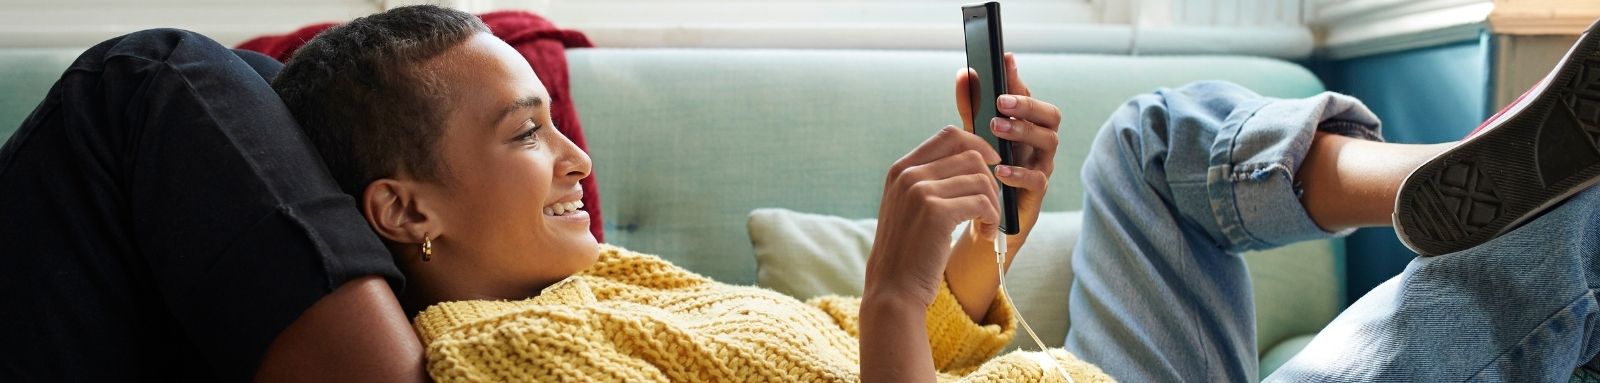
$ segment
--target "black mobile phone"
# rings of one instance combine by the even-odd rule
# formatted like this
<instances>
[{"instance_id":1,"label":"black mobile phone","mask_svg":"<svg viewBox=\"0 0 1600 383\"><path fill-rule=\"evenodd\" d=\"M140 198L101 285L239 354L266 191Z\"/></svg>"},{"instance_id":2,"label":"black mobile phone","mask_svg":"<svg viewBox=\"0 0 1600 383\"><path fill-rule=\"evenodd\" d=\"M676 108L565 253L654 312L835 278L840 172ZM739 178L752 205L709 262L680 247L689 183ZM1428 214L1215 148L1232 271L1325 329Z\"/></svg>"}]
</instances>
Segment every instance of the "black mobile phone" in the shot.
<instances>
[{"instance_id":1,"label":"black mobile phone","mask_svg":"<svg viewBox=\"0 0 1600 383\"><path fill-rule=\"evenodd\" d=\"M976 73L978 81L969 81L969 93L971 97L974 133L988 141L996 150L1001 158L1001 164L1014 165L1011 148L1012 142L995 136L990 129L992 118L1002 117L998 112L996 104L997 96L1008 93L1005 76L999 2L990 2L962 6L967 66ZM1001 210L1001 232L1010 235L1019 233L1016 195L1018 191L1013 187L1002 184L996 179L999 190Z\"/></svg>"}]
</instances>

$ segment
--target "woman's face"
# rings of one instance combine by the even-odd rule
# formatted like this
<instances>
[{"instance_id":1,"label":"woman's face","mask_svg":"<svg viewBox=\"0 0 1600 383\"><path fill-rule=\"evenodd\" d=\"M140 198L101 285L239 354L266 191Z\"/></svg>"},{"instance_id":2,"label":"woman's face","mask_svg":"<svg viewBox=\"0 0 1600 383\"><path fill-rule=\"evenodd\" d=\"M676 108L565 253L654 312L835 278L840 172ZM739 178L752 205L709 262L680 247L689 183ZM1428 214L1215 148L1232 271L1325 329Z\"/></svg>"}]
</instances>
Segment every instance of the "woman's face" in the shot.
<instances>
[{"instance_id":1,"label":"woman's face","mask_svg":"<svg viewBox=\"0 0 1600 383\"><path fill-rule=\"evenodd\" d=\"M434 251L431 261L422 262L419 257L407 257L401 263L429 301L469 299L515 299L535 295L543 288L594 264L598 243L589 230L591 217L576 207L584 192L578 182L591 172L591 159L552 125L549 94L525 60L513 48L489 34L480 33L419 67L434 74L438 96L449 106L439 147L444 170L438 182L416 182L416 208L435 231L431 234Z\"/></svg>"}]
</instances>

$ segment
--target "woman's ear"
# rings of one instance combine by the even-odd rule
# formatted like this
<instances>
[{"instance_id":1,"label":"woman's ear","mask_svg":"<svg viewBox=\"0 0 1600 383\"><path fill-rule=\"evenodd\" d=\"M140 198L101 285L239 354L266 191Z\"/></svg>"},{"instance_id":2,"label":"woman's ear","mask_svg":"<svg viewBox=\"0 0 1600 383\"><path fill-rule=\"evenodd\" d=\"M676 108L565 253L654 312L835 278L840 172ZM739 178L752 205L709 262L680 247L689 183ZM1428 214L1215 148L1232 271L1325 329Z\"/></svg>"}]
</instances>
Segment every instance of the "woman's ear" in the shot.
<instances>
[{"instance_id":1,"label":"woman's ear","mask_svg":"<svg viewBox=\"0 0 1600 383\"><path fill-rule=\"evenodd\" d=\"M416 183L385 178L370 183L363 193L362 205L366 220L376 233L388 241L398 243L421 243L428 237L437 238L441 232L438 219L420 203L418 185Z\"/></svg>"}]
</instances>

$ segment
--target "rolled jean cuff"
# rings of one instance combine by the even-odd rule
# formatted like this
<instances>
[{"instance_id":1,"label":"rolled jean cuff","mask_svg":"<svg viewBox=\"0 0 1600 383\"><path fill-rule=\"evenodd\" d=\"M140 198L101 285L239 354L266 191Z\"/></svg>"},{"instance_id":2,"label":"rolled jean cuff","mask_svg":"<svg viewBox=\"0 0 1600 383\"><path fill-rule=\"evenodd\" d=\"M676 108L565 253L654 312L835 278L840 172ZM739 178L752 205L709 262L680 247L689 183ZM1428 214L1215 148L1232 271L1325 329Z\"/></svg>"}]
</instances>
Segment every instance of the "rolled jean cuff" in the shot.
<instances>
[{"instance_id":1,"label":"rolled jean cuff","mask_svg":"<svg viewBox=\"0 0 1600 383\"><path fill-rule=\"evenodd\" d=\"M1317 130L1363 139L1382 141L1380 125L1376 116L1355 98L1326 91L1316 96L1302 99L1255 99L1239 105L1225 120L1212 145L1207 172L1207 189L1213 214L1229 248L1236 251L1257 250L1276 247L1296 242L1348 235L1352 230L1326 232L1310 218L1300 201L1296 175Z\"/></svg>"}]
</instances>

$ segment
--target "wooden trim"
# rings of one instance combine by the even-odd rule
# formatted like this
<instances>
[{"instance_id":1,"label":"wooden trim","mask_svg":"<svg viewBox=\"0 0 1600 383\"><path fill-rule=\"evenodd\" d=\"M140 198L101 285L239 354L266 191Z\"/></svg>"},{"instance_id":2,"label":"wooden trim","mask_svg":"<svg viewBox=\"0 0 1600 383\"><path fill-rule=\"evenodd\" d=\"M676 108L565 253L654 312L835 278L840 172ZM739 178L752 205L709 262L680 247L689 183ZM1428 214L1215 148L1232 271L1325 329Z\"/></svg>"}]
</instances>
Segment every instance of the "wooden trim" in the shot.
<instances>
[{"instance_id":1,"label":"wooden trim","mask_svg":"<svg viewBox=\"0 0 1600 383\"><path fill-rule=\"evenodd\" d=\"M1491 30L1496 34L1515 35L1575 35L1581 33L1600 16L1600 3L1592 1L1526 0L1495 0L1495 10L1488 17Z\"/></svg>"}]
</instances>

